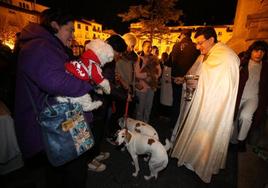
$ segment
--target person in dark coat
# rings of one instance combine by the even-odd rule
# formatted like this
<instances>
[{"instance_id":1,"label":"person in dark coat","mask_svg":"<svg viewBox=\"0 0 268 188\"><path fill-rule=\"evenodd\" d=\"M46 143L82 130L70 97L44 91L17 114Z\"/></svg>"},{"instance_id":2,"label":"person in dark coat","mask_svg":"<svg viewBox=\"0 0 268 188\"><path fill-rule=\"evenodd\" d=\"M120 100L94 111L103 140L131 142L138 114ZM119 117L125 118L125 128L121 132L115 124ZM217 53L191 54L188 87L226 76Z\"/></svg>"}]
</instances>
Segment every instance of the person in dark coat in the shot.
<instances>
[{"instance_id":1,"label":"person in dark coat","mask_svg":"<svg viewBox=\"0 0 268 188\"><path fill-rule=\"evenodd\" d=\"M127 49L127 45L124 39L119 35L113 35L106 40L108 44L110 44L113 48L115 53L115 57L113 62L109 64L109 66L105 67L104 71L107 78L108 78L111 85L111 94L109 99L111 107L112 112L110 116L108 118L107 132L108 136L107 140L111 143L113 143L114 139L114 131L117 130L118 126L118 119L124 115L125 109L125 103L128 97L129 97L128 90L129 89L124 88L124 87L120 79L122 79L121 78L118 72L116 72L117 63L123 56Z\"/></svg>"},{"instance_id":2,"label":"person in dark coat","mask_svg":"<svg viewBox=\"0 0 268 188\"><path fill-rule=\"evenodd\" d=\"M231 143L232 142L236 144L238 140L238 146L239 151L245 151L245 141L251 128L255 128L259 126L265 117L266 110L268 102L268 90L267 86L268 80L268 46L267 42L263 41L256 41L249 46L248 50L241 55L240 73L239 86L236 105L235 116L236 117L234 126L235 127Z\"/></svg>"},{"instance_id":3,"label":"person in dark coat","mask_svg":"<svg viewBox=\"0 0 268 188\"><path fill-rule=\"evenodd\" d=\"M52 9L48 9L43 11L40 18L41 24L31 23L22 30L20 36L20 49L18 59L17 75L15 101L15 125L18 141L26 166L30 166L37 169L40 168L45 169L44 176L46 180L44 187L85 187L87 176L87 151L76 159L66 164L59 167L52 167L48 161L45 151L42 135L41 128L37 121L36 115L30 101L30 97L27 91L27 85L32 94L32 98L39 113L42 109L45 97L49 93L49 104L55 104L55 96L65 96L76 97L84 95L93 90L92 86L87 82L80 80L69 74L65 70L64 65L69 59L66 49L73 37L74 27L74 18L68 13L60 10ZM86 112L85 116L88 123L92 122L92 112Z\"/></svg>"},{"instance_id":4,"label":"person in dark coat","mask_svg":"<svg viewBox=\"0 0 268 188\"><path fill-rule=\"evenodd\" d=\"M95 145L91 151L90 157L90 161L88 164L88 170L96 172L101 172L106 169L106 165L101 161L108 159L111 153L102 151L102 145L103 139L107 130L109 130L109 127L113 127L117 122L118 113L124 111L124 108L117 107L115 111L111 116L110 111L113 101L120 101L125 101L127 97L127 90L118 88L117 85L115 69L116 65L116 61L121 57L122 53L126 51L127 46L124 40L121 36L117 35L112 35L105 41L110 45L111 45L114 51L114 60L106 64L102 69L102 73L104 78L108 80L111 88L111 92L109 96L105 94L103 95L93 94L92 97L96 100L101 100L104 104L97 109L93 111L94 117L93 125L92 130L95 140Z\"/></svg>"},{"instance_id":5,"label":"person in dark coat","mask_svg":"<svg viewBox=\"0 0 268 188\"><path fill-rule=\"evenodd\" d=\"M171 127L173 128L175 125L177 121L180 111L180 105L182 89L182 84L184 80L184 77L188 71L195 61L199 54L199 52L196 48L195 42L194 44L191 39L192 30L188 29L183 29L179 37L179 41L174 45L169 57L169 61L171 61L171 75L173 80L172 84L173 94L173 100L171 116Z\"/></svg>"}]
</instances>

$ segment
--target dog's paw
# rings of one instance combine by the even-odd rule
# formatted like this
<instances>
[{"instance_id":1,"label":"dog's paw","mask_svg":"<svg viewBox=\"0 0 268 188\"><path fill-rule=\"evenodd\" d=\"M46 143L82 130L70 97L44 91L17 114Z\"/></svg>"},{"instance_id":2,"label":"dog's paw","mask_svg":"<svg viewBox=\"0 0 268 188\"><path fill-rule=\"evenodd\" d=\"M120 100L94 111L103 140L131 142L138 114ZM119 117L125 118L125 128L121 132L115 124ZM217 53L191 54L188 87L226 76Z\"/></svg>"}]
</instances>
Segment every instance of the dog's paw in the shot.
<instances>
[{"instance_id":1,"label":"dog's paw","mask_svg":"<svg viewBox=\"0 0 268 188\"><path fill-rule=\"evenodd\" d=\"M111 90L111 88L108 80L106 79L104 79L99 85L102 89L105 94L110 94Z\"/></svg>"},{"instance_id":2,"label":"dog's paw","mask_svg":"<svg viewBox=\"0 0 268 188\"><path fill-rule=\"evenodd\" d=\"M149 161L150 157L151 156L146 156L145 158L144 156L144 161L147 162Z\"/></svg>"},{"instance_id":3,"label":"dog's paw","mask_svg":"<svg viewBox=\"0 0 268 188\"><path fill-rule=\"evenodd\" d=\"M145 181L146 180L149 180L153 177L151 176L144 176Z\"/></svg>"},{"instance_id":4,"label":"dog's paw","mask_svg":"<svg viewBox=\"0 0 268 188\"><path fill-rule=\"evenodd\" d=\"M135 172L131 174L133 175L131 176L137 177L138 173L139 172Z\"/></svg>"},{"instance_id":5,"label":"dog's paw","mask_svg":"<svg viewBox=\"0 0 268 188\"><path fill-rule=\"evenodd\" d=\"M92 102L87 104L87 103L82 104L83 111L90 111L94 110L98 108L103 104L102 101L96 101Z\"/></svg>"},{"instance_id":6,"label":"dog's paw","mask_svg":"<svg viewBox=\"0 0 268 188\"><path fill-rule=\"evenodd\" d=\"M95 90L94 90L97 94L102 95L103 95L103 91L102 88L95 88Z\"/></svg>"},{"instance_id":7,"label":"dog's paw","mask_svg":"<svg viewBox=\"0 0 268 188\"><path fill-rule=\"evenodd\" d=\"M122 153L123 152L126 150L126 149L127 148L123 147L120 149ZM134 164L133 161L132 163Z\"/></svg>"},{"instance_id":8,"label":"dog's paw","mask_svg":"<svg viewBox=\"0 0 268 188\"><path fill-rule=\"evenodd\" d=\"M56 100L59 102L68 102L68 98L67 97L63 97L60 96L56 97Z\"/></svg>"}]
</instances>

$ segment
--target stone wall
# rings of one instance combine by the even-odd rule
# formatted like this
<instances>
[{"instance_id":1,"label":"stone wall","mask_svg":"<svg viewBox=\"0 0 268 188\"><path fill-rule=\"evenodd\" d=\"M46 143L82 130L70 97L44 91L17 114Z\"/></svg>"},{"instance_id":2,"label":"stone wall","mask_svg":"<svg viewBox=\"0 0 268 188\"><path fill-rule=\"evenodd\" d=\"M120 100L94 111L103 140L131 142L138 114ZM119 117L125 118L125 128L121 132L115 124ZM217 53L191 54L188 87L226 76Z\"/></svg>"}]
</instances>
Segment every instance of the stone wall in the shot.
<instances>
[{"instance_id":1,"label":"stone wall","mask_svg":"<svg viewBox=\"0 0 268 188\"><path fill-rule=\"evenodd\" d=\"M264 40L268 42L268 0L238 0L234 24L233 36L227 44L232 48L238 53L242 51L246 50L251 43L256 40Z\"/></svg>"}]
</instances>

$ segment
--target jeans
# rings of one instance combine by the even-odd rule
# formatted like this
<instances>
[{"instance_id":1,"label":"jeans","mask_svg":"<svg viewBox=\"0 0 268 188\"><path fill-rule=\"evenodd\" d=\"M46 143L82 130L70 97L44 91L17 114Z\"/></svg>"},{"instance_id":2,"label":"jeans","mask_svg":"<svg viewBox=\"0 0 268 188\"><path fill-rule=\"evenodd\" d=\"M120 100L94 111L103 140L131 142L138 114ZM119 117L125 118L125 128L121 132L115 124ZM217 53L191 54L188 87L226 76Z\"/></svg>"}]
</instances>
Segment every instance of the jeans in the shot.
<instances>
[{"instance_id":1,"label":"jeans","mask_svg":"<svg viewBox=\"0 0 268 188\"><path fill-rule=\"evenodd\" d=\"M150 119L150 115L153 102L154 95L154 91L152 89L148 89L146 90L148 91L144 92L137 91L136 94L139 100L139 101L136 107L136 119L144 122L148 123Z\"/></svg>"}]
</instances>

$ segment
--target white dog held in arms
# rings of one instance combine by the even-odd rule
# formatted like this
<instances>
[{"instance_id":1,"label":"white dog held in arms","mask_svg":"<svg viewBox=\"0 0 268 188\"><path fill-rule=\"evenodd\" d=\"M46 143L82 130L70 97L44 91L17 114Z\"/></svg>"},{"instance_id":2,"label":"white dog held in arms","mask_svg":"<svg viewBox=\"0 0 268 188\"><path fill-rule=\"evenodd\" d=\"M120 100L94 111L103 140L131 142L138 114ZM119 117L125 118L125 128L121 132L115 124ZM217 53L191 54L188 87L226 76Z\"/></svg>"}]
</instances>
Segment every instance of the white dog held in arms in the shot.
<instances>
[{"instance_id":1,"label":"white dog held in arms","mask_svg":"<svg viewBox=\"0 0 268 188\"><path fill-rule=\"evenodd\" d=\"M130 118L127 118L126 123L126 128L125 125L125 119L124 117L120 117L118 121L119 125L122 129L125 128L132 132L136 132L144 135L153 137L154 139L159 140L159 138L158 134L154 128L150 125L144 122Z\"/></svg>"},{"instance_id":2,"label":"white dog held in arms","mask_svg":"<svg viewBox=\"0 0 268 188\"><path fill-rule=\"evenodd\" d=\"M114 58L114 51L112 47L106 42L99 39L95 39L86 45L85 50L86 50L81 56L79 61L72 61L65 63L65 67L67 72L80 79L89 82L93 85L97 85L96 92L100 94L107 93L105 94L110 94L111 88L108 80L103 77L101 68L107 63L111 62ZM84 95L79 97L72 97L58 96L56 101L62 102L66 102L70 101L72 103L78 103L82 105L83 111L91 111L98 108L102 105L102 101L99 100L94 102L89 94Z\"/></svg>"},{"instance_id":3,"label":"white dog held in arms","mask_svg":"<svg viewBox=\"0 0 268 188\"><path fill-rule=\"evenodd\" d=\"M138 159L138 155L145 154L149 154L150 156L149 164L150 174L149 176L144 176L144 177L147 181L153 177L155 177L156 180L158 176L158 173L166 167L168 163L168 158L167 151L170 147L170 143L166 138L166 145L164 146L156 139L152 137L129 131L126 129L122 129L118 131L117 135L116 144L120 146L123 142L131 156L135 166L135 171L132 175L135 177L137 176L140 169L139 166Z\"/></svg>"}]
</instances>

